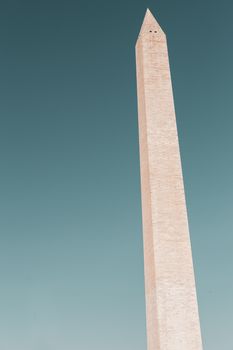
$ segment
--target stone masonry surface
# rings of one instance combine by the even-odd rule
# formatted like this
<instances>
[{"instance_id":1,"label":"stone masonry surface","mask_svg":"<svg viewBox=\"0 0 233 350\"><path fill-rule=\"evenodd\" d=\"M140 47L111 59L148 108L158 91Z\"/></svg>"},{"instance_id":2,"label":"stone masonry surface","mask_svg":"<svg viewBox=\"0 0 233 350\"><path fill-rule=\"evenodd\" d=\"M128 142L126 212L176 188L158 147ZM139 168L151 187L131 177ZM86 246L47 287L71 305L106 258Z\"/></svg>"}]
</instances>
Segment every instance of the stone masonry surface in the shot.
<instances>
[{"instance_id":1,"label":"stone masonry surface","mask_svg":"<svg viewBox=\"0 0 233 350\"><path fill-rule=\"evenodd\" d=\"M202 345L191 249L182 173L171 80L167 47L166 36L149 10L148 9L136 45L137 84L140 156L141 188L143 227L144 256L147 332L148 350L202 350Z\"/></svg>"}]
</instances>

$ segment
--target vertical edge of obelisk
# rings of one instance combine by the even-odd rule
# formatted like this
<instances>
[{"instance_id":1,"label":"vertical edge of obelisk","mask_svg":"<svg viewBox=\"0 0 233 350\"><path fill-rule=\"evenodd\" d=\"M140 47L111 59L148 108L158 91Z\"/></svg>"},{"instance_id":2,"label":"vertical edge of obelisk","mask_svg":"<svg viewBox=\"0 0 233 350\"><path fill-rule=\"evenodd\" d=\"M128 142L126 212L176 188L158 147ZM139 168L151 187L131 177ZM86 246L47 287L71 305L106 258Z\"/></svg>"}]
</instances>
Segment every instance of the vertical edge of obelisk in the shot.
<instances>
[{"instance_id":1,"label":"vertical edge of obelisk","mask_svg":"<svg viewBox=\"0 0 233 350\"><path fill-rule=\"evenodd\" d=\"M143 229L144 262L145 288L146 304L147 346L148 350L160 350L159 341L159 335L156 304L155 287L155 271L153 243L152 211L151 208L151 196L150 181L147 136L146 104L145 97L145 89L143 65L143 44L140 37L137 42L135 50L136 56L137 93L138 101L138 121L140 164L141 192L142 217Z\"/></svg>"}]
</instances>

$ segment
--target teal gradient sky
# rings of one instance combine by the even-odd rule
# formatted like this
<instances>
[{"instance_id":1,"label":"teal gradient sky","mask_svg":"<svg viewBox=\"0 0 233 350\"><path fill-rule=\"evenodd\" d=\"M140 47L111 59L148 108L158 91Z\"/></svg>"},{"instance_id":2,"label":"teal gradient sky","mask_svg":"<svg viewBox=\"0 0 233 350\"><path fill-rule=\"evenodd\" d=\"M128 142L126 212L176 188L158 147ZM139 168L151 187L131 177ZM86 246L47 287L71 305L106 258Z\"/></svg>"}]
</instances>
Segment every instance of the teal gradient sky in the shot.
<instances>
[{"instance_id":1,"label":"teal gradient sky","mask_svg":"<svg viewBox=\"0 0 233 350\"><path fill-rule=\"evenodd\" d=\"M233 253L233 136L233 49L232 0L198 0L117 0L82 1L76 0L13 0L0 3L0 90L1 94L0 115L0 279L0 350L146 350L143 262L140 193L135 65L134 45L147 7L152 11L167 34L188 209L204 346L205 350L232 350L233 300Z\"/></svg>"}]
</instances>

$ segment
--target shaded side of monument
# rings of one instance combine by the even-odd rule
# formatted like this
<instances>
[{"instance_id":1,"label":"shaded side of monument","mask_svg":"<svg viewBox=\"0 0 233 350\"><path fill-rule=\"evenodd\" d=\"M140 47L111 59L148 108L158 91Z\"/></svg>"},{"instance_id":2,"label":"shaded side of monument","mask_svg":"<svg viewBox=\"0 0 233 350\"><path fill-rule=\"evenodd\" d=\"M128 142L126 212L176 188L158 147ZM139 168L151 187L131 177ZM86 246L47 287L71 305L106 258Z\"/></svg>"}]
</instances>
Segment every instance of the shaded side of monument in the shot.
<instances>
[{"instance_id":1,"label":"shaded side of monument","mask_svg":"<svg viewBox=\"0 0 233 350\"><path fill-rule=\"evenodd\" d=\"M148 9L137 41L136 49L137 85L139 132L141 185L144 255L147 333L147 340L148 350L202 350L202 344L195 283L188 223L177 130L168 55L166 36L149 10Z\"/></svg>"}]
</instances>

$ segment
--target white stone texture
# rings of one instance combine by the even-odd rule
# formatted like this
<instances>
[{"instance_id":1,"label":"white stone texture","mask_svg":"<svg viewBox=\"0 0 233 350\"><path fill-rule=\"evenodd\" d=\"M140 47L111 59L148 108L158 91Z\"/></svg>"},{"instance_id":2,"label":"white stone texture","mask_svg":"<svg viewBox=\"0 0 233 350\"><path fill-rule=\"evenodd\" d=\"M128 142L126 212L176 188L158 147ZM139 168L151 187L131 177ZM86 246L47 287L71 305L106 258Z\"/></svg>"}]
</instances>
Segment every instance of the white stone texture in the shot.
<instances>
[{"instance_id":1,"label":"white stone texture","mask_svg":"<svg viewBox=\"0 0 233 350\"><path fill-rule=\"evenodd\" d=\"M142 206L143 226L144 258L148 350L202 350L202 345L197 303L195 283L186 207L176 123L167 47L166 36L148 9L136 45L137 82L138 100L140 158Z\"/></svg>"}]
</instances>

